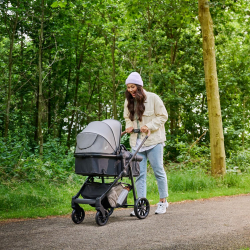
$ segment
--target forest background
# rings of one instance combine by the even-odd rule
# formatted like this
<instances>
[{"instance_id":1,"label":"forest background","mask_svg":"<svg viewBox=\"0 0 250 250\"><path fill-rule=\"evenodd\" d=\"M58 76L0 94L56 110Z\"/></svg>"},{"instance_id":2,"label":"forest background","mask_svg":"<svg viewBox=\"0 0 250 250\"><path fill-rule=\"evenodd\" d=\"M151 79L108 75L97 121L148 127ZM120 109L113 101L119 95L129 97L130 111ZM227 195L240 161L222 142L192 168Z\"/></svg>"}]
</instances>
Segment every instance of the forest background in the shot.
<instances>
[{"instance_id":1,"label":"forest background","mask_svg":"<svg viewBox=\"0 0 250 250\"><path fill-rule=\"evenodd\" d=\"M92 121L114 118L121 121L124 130L123 108L126 88L125 79L131 72L136 71L142 75L145 89L157 93L163 101L169 114L169 119L166 124L167 138L164 154L165 171L193 171L198 169L206 175L210 173L209 125L204 74L201 27L198 18L198 2L191 0L166 0L162 1L154 0L111 0L103 1L97 0L85 1L75 0L7 1L0 0L0 45L0 178L2 187L17 185L24 183L45 182L62 183L76 181L78 177L74 173L74 152L77 134ZM213 19L220 98L225 144L227 173L249 174L250 164L249 139L250 89L249 31L250 27L250 8L247 0L209 1L210 11ZM128 137L124 135L122 142L129 148ZM3 209L9 201L5 200L2 204Z\"/></svg>"}]
</instances>

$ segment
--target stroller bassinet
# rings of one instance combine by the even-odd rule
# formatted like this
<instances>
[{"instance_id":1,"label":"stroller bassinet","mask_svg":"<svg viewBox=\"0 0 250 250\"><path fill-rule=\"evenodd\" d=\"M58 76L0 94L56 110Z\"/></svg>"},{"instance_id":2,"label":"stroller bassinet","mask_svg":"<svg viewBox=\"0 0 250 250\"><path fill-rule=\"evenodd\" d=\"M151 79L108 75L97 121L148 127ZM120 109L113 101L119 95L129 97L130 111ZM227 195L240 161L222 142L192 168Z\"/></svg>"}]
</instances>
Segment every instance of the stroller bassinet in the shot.
<instances>
[{"instance_id":1,"label":"stroller bassinet","mask_svg":"<svg viewBox=\"0 0 250 250\"><path fill-rule=\"evenodd\" d=\"M78 205L81 204L88 204L95 207L97 211L96 218L97 225L106 225L108 218L112 213L114 209L108 202L108 195L111 189L118 184L118 180L124 177L129 177L132 185L125 183L131 191L133 190L135 205L131 205L127 204L127 199L125 199L124 203L117 207L123 207L134 206L136 216L141 219L146 218L149 212L149 204L146 198L142 198L136 199L133 177L139 176L140 173L139 162L143 159L136 155L139 149L138 149L133 156L123 145L120 145L121 131L121 124L119 121L111 119L106 119L108 120L91 122L82 132L77 135L77 144L75 152L75 173L81 175L88 177L78 193L72 199L72 206L73 210L72 215L72 220L77 224L83 221L85 214L83 208ZM141 147L147 138L147 135L141 145ZM83 199L79 199L80 194ZM109 181L113 178L113 182Z\"/></svg>"},{"instance_id":2,"label":"stroller bassinet","mask_svg":"<svg viewBox=\"0 0 250 250\"><path fill-rule=\"evenodd\" d=\"M120 145L121 129L121 125L119 121L110 119L110 120L99 121L91 122L77 137L77 144L75 154L75 173L87 176L117 176L123 171L123 167L122 161L125 156L125 163L129 163L128 162L133 155L127 151L124 146ZM139 176L139 162L142 159L138 156L134 156L132 163L131 161L133 175L134 177ZM128 170L126 174L122 176L129 176Z\"/></svg>"}]
</instances>

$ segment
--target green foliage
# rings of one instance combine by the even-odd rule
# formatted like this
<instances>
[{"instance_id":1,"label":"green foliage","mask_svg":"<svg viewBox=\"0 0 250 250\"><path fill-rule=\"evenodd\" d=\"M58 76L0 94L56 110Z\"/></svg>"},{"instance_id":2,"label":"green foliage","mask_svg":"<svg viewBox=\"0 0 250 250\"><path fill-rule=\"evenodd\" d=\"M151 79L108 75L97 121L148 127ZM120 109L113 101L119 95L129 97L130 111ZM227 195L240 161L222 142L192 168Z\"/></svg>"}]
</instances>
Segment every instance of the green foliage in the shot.
<instances>
[{"instance_id":1,"label":"green foliage","mask_svg":"<svg viewBox=\"0 0 250 250\"><path fill-rule=\"evenodd\" d=\"M190 145L208 129L208 118L206 100L206 92L203 68L201 33L197 15L197 5L190 1L117 1L78 1L52 0L45 3L44 39L42 49L43 85L43 112L42 121L44 144L50 143L51 138L59 138L69 148L75 145L75 137L90 121L114 118L114 108L117 108L117 119L121 121L124 128L123 110L125 86L124 82L130 71L138 71L142 75L145 89L156 93L161 96L169 114L169 120L166 124L167 137L165 161L183 162L182 157L190 157L194 149L209 147L209 133L203 136L198 147L191 148L190 152L181 152L177 140ZM37 69L39 42L38 31L41 27L41 6L37 1L23 1L18 8L13 1L12 8L6 3L1 4L0 15L1 22L0 55L0 133L3 138L5 132L7 99L10 79L10 87L9 136L16 141L15 149L20 145L26 148L29 155L33 154L38 143L37 122L38 80ZM236 2L224 1L220 3L211 2L210 8L214 22L218 74L225 139L226 156L230 157L231 152L239 150L243 145L246 149L249 145L249 125L247 121L250 114L249 90L249 31L248 4L247 0L241 0ZM20 156L15 156L10 166L16 165ZM14 30L15 14L18 14L17 26ZM53 158L56 153L51 151L45 158L49 155ZM10 50L10 43L13 42L13 50L11 55ZM128 137L124 142L129 149ZM11 60L12 64L11 72L8 66ZM205 152L195 152L204 156ZM110 49L114 47L114 54ZM11 12L6 11L11 8Z\"/></svg>"},{"instance_id":2,"label":"green foliage","mask_svg":"<svg viewBox=\"0 0 250 250\"><path fill-rule=\"evenodd\" d=\"M44 145L44 152L43 157L39 157L38 149L32 154L29 150L29 148L26 141L22 141L10 140L6 143L4 140L0 140L1 149L0 162L1 162L0 169L0 177L2 182L10 180L35 182L39 180L65 181L69 179L75 179L74 170L74 160L73 151L69 151L67 155L64 154L67 148L64 144L61 144L58 140L50 138Z\"/></svg>"},{"instance_id":3,"label":"green foliage","mask_svg":"<svg viewBox=\"0 0 250 250\"><path fill-rule=\"evenodd\" d=\"M170 141L166 141L166 146L164 152L164 159L167 165L167 169L170 171L174 170L187 171L185 170L203 169L206 173L210 173L210 148L203 142L197 142L190 145L187 141L183 141L178 138L174 142ZM247 149L242 149L242 147L238 147L233 151L228 150L228 155L229 155L226 159L227 173L249 173L250 169L250 151ZM170 154L173 154L174 152L176 156L176 160L174 162L170 160Z\"/></svg>"},{"instance_id":4,"label":"green foliage","mask_svg":"<svg viewBox=\"0 0 250 250\"><path fill-rule=\"evenodd\" d=\"M70 204L70 200L77 191L76 186L81 184L77 181L71 181L63 183L59 183L55 182L38 180L38 181L32 183L26 182L15 182L9 183L5 185L0 184L0 219L13 218L27 218L43 216L54 215L61 215L69 213L71 210Z\"/></svg>"},{"instance_id":5,"label":"green foliage","mask_svg":"<svg viewBox=\"0 0 250 250\"><path fill-rule=\"evenodd\" d=\"M183 141L178 137L173 141L167 141L166 144L164 151L164 159L167 165L168 170L185 170L202 169L208 172L209 172L210 166L210 151L209 147L204 144L203 142L199 142L191 144L191 145L186 142L188 141ZM175 155L175 161L171 161L171 155Z\"/></svg>"},{"instance_id":6,"label":"green foliage","mask_svg":"<svg viewBox=\"0 0 250 250\"><path fill-rule=\"evenodd\" d=\"M52 5L51 3L51 7L55 8L59 7L64 8L67 4L67 2L65 1L55 1Z\"/></svg>"},{"instance_id":7,"label":"green foliage","mask_svg":"<svg viewBox=\"0 0 250 250\"><path fill-rule=\"evenodd\" d=\"M122 144L129 150L130 150L129 137L128 133L127 135L126 133L121 139L121 144Z\"/></svg>"},{"instance_id":8,"label":"green foliage","mask_svg":"<svg viewBox=\"0 0 250 250\"><path fill-rule=\"evenodd\" d=\"M247 172L248 174L250 171L250 151L248 150L239 150L236 152L232 152L230 156L227 159L228 172L241 173Z\"/></svg>"},{"instance_id":9,"label":"green foliage","mask_svg":"<svg viewBox=\"0 0 250 250\"><path fill-rule=\"evenodd\" d=\"M46 2L44 12L44 40L42 45L43 91L42 95L43 105L42 123L44 150L42 158L38 154L38 64L39 39L38 32L41 28L41 7L39 1L24 1L12 3L12 7L7 0L1 4L0 13L1 26L0 51L0 182L16 181L35 182L39 180L48 180L60 183L78 179L74 173L74 160L73 153L77 135L86 125L95 120L101 120L115 117L114 109L117 108L117 118L124 128L123 110L125 87L124 81L130 72L137 71L142 75L145 89L156 93L161 97L168 111L169 119L165 125L167 138L164 156L167 171L172 173L179 171L180 175L173 174L170 180L176 190L206 190L209 186L218 187L218 182L205 176L210 173L210 154L208 117L206 101L206 89L203 68L201 33L197 15L197 5L192 1L130 1L78 1L52 0ZM214 22L218 75L227 161L227 172L231 174L220 183L225 186L237 186L242 173L249 173L249 136L250 128L248 120L250 115L249 60L249 4L247 0L232 1L226 0L221 3L212 1L210 7ZM8 136L4 138L7 121L7 106L10 102ZM125 135L120 141L129 149L129 136ZM155 181L150 188L156 190ZM15 28L15 17L19 18ZM13 51L9 48L13 42Z\"/></svg>"},{"instance_id":10,"label":"green foliage","mask_svg":"<svg viewBox=\"0 0 250 250\"><path fill-rule=\"evenodd\" d=\"M203 66L201 33L197 15L197 4L192 1L138 1L81 1L51 0L46 2L44 12L44 40L42 45L43 91L42 95L43 103L42 125L43 133L43 156L38 155L38 71L39 31L41 27L41 6L39 1L24 1L15 2L3 1L0 10L0 148L0 181L1 185L0 202L0 210L9 206L11 211L33 209L33 216L46 213L40 208L45 206L50 213L61 214L69 210L64 205L59 212L52 211L60 202L71 199L66 193L73 193L71 186L82 181L80 177L74 174L74 158L73 153L77 135L86 125L95 120L102 120L115 117L114 108L117 108L117 119L121 121L124 130L125 124L123 113L125 86L124 82L129 72L136 71L141 72L145 89L156 93L161 97L168 111L169 119L165 125L167 139L164 154L164 160L168 174L170 192L180 199L179 194L190 192L190 197L196 197L201 192L210 194L211 190L222 189L230 191L246 187L250 170L249 133L250 100L249 47L249 4L247 0L215 2L210 1L210 9L213 18L216 47L216 54L227 161L227 174L224 178L214 179L210 177L210 154L208 116ZM149 168L148 188L152 200L157 202L157 184ZM4 138L7 119L7 106L10 102L8 136ZM129 149L129 135L124 135L120 142ZM62 184L67 183L67 189L63 190ZM9 50L13 41L13 51ZM16 28L14 21L18 18ZM12 94L8 100L8 93Z\"/></svg>"},{"instance_id":11,"label":"green foliage","mask_svg":"<svg viewBox=\"0 0 250 250\"><path fill-rule=\"evenodd\" d=\"M27 218L44 217L50 215L59 215L70 214L72 210L70 204L71 199L79 190L83 182L82 176L73 180L69 177L67 181L38 180L35 182L23 182L17 181L5 182L5 184L0 184L0 219L15 218ZM234 173L227 174L225 178L215 179L205 173L201 170L187 171L181 171L176 171L168 172L169 192L168 202L198 199L227 195L231 195L250 192L250 178L249 174L242 174L241 176ZM156 204L159 200L157 184L153 171L149 167L147 182L148 192L147 196L151 204ZM133 197L130 191L128 199L129 204L133 204ZM88 205L84 205L85 212L86 211L95 209Z\"/></svg>"},{"instance_id":12,"label":"green foliage","mask_svg":"<svg viewBox=\"0 0 250 250\"><path fill-rule=\"evenodd\" d=\"M169 189L173 192L197 191L201 191L207 189L213 189L216 185L216 181L213 177L209 176L208 176L202 171L188 171L186 172L171 174L169 180Z\"/></svg>"}]
</instances>

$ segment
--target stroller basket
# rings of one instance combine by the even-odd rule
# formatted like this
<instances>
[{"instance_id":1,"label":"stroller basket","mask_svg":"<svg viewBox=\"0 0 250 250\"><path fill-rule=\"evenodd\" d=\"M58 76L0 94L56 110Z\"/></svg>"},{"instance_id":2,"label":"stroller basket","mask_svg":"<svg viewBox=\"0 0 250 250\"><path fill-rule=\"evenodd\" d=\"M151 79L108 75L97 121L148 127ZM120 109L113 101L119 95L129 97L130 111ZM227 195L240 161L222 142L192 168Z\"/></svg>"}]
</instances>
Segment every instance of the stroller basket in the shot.
<instances>
[{"instance_id":1,"label":"stroller basket","mask_svg":"<svg viewBox=\"0 0 250 250\"><path fill-rule=\"evenodd\" d=\"M86 183L85 187L82 189L81 193L82 197L89 199L96 199L96 198L101 196L102 194L108 190L111 184L107 183Z\"/></svg>"}]
</instances>

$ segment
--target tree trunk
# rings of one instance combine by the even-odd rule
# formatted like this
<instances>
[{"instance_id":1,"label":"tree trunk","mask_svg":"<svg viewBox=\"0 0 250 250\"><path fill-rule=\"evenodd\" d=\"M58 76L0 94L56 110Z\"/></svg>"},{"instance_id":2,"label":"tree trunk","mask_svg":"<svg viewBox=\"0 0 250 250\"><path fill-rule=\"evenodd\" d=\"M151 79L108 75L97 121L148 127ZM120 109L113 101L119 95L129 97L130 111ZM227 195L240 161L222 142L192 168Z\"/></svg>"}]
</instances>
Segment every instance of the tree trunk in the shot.
<instances>
[{"instance_id":1,"label":"tree trunk","mask_svg":"<svg viewBox=\"0 0 250 250\"><path fill-rule=\"evenodd\" d=\"M73 110L72 112L71 121L69 124L68 131L67 142L67 146L69 150L70 147L70 141L72 129L75 117L76 111L77 110ZM79 79L79 74L80 68L79 68L77 73L76 80L75 94L74 99L74 108L76 108L78 98L77 97L78 93Z\"/></svg>"},{"instance_id":2,"label":"tree trunk","mask_svg":"<svg viewBox=\"0 0 250 250\"><path fill-rule=\"evenodd\" d=\"M199 20L201 25L203 41L203 58L204 62L205 78L207 97L208 108L209 118L210 142L211 152L211 171L213 176L225 175L226 171L224 140L221 112L218 82L216 65L215 50L215 46L213 30L213 24L209 9L209 2L206 0L198 0L199 14Z\"/></svg>"},{"instance_id":3,"label":"tree trunk","mask_svg":"<svg viewBox=\"0 0 250 250\"><path fill-rule=\"evenodd\" d=\"M36 100L35 107L36 108L35 111L35 126L34 141L37 142L38 142L38 115L39 99L39 94L38 96L39 91L39 87L37 84L37 89L36 91L37 95L35 95Z\"/></svg>"},{"instance_id":4,"label":"tree trunk","mask_svg":"<svg viewBox=\"0 0 250 250\"><path fill-rule=\"evenodd\" d=\"M148 59L149 75L149 79L148 81L150 89L152 86L152 67L151 69L152 65L152 44L151 46L152 41L152 37L150 33L151 31L151 25L152 21L150 15L149 6L147 7L148 23L148 36L150 36L149 42L148 53Z\"/></svg>"},{"instance_id":5,"label":"tree trunk","mask_svg":"<svg viewBox=\"0 0 250 250\"><path fill-rule=\"evenodd\" d=\"M175 135L176 131L177 119L178 119L177 114L178 106L177 104L173 102L173 99L172 102L170 104L170 131L171 135ZM171 67L175 64L177 52L177 39L176 41L171 47L170 59ZM176 94L175 83L174 79L171 77L170 79L172 95L176 98Z\"/></svg>"},{"instance_id":6,"label":"tree trunk","mask_svg":"<svg viewBox=\"0 0 250 250\"><path fill-rule=\"evenodd\" d=\"M88 37L89 27L89 25L85 36L86 38L82 47L82 48L79 59L78 61L77 48L76 51L76 61L77 65L76 70L76 83L75 92L74 103L74 107L78 106L77 105L78 97L78 90L80 75L80 70L82 65L83 59L83 58L87 45ZM70 147L70 140L71 136L72 128L74 121L76 110L73 110L72 113L71 121L69 124L68 129L67 144L68 150ZM67 150L66 153L67 155ZM78 38L76 39L78 40ZM78 41L77 42L78 45ZM83 23L84 25L84 22Z\"/></svg>"},{"instance_id":7,"label":"tree trunk","mask_svg":"<svg viewBox=\"0 0 250 250\"><path fill-rule=\"evenodd\" d=\"M247 98L248 97L244 96L243 101L243 124L242 139L242 146L244 150L245 133L245 129L246 115L246 102Z\"/></svg>"},{"instance_id":8,"label":"tree trunk","mask_svg":"<svg viewBox=\"0 0 250 250\"><path fill-rule=\"evenodd\" d=\"M65 111L64 110L66 109L69 96L69 87L71 79L71 66L69 69L67 83L66 92L63 107L62 105L61 110ZM64 120L61 116L60 119L61 119L59 129L58 136L60 139L61 142L62 133L62 130L64 122Z\"/></svg>"},{"instance_id":9,"label":"tree trunk","mask_svg":"<svg viewBox=\"0 0 250 250\"><path fill-rule=\"evenodd\" d=\"M202 100L201 107L201 111L200 115L203 116L204 112L204 106L205 100L205 96L206 95L202 94ZM202 124L200 124L200 134L203 134L203 131Z\"/></svg>"},{"instance_id":10,"label":"tree trunk","mask_svg":"<svg viewBox=\"0 0 250 250\"><path fill-rule=\"evenodd\" d=\"M51 99L53 95L52 91L52 87L51 72L53 70L49 70L48 77L48 88L47 86L48 92L48 99L47 106L48 112L47 117L48 125L47 123L48 127L48 134L50 134L51 135L53 130L52 115L52 109L53 111L52 104L52 99ZM51 50L50 48L49 55L49 63L51 60ZM55 95L56 91L56 89L54 92ZM54 111L55 113L55 109L54 107ZM53 65L52 66L53 68Z\"/></svg>"},{"instance_id":11,"label":"tree trunk","mask_svg":"<svg viewBox=\"0 0 250 250\"><path fill-rule=\"evenodd\" d=\"M115 34L115 28L113 28L113 36L111 48L112 60L112 74L113 90L113 113L114 119L118 120L117 119L117 111L116 104L117 106L116 101L116 87L115 70L115 39L116 41Z\"/></svg>"},{"instance_id":12,"label":"tree trunk","mask_svg":"<svg viewBox=\"0 0 250 250\"><path fill-rule=\"evenodd\" d=\"M20 28L21 30L21 41L20 52L21 64L22 66L20 67L23 72L24 68L24 65L23 67L24 63L24 39L23 24L22 24ZM20 127L21 129L24 124L23 123L23 108L24 100L22 92L23 93L21 90L20 99L20 114L19 121ZM21 81L22 85L24 82L24 81L22 78Z\"/></svg>"},{"instance_id":13,"label":"tree trunk","mask_svg":"<svg viewBox=\"0 0 250 250\"><path fill-rule=\"evenodd\" d=\"M102 105L101 90L100 82L98 81L97 85L98 83L98 119L100 122L101 119ZM98 72L98 79L99 77L99 70Z\"/></svg>"},{"instance_id":14,"label":"tree trunk","mask_svg":"<svg viewBox=\"0 0 250 250\"><path fill-rule=\"evenodd\" d=\"M43 99L42 92L43 94L42 83L42 53L43 37L43 33L44 15L44 0L42 0L41 5L41 12L42 10L41 17L41 25L39 33L39 60L38 64L39 74L39 82L38 101L38 131L39 149L39 154L42 155L43 153L43 139L42 124L42 120L43 102L42 97Z\"/></svg>"},{"instance_id":15,"label":"tree trunk","mask_svg":"<svg viewBox=\"0 0 250 250\"><path fill-rule=\"evenodd\" d=\"M6 139L8 135L9 123L9 115L11 98L11 94L12 76L13 56L12 58L13 50L14 38L15 36L18 19L18 13L16 12L15 20L14 23L12 31L10 33L10 42L9 59L8 76L8 87L7 100L6 111L5 128L4 136ZM17 7L19 7L19 2L18 0Z\"/></svg>"},{"instance_id":16,"label":"tree trunk","mask_svg":"<svg viewBox=\"0 0 250 250\"><path fill-rule=\"evenodd\" d=\"M77 67L76 78L75 90L74 101L74 108L76 108L78 99L78 89L80 77L80 71L83 58L85 48L81 53ZM72 129L75 117L76 110L73 110L72 112L71 121L69 125L68 130L67 142L68 150L70 147L70 141Z\"/></svg>"}]
</instances>

